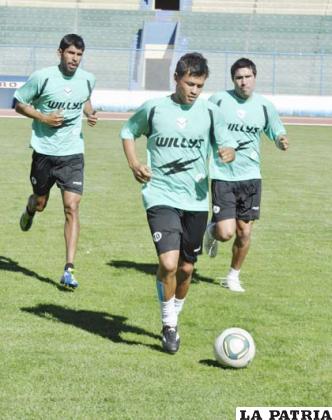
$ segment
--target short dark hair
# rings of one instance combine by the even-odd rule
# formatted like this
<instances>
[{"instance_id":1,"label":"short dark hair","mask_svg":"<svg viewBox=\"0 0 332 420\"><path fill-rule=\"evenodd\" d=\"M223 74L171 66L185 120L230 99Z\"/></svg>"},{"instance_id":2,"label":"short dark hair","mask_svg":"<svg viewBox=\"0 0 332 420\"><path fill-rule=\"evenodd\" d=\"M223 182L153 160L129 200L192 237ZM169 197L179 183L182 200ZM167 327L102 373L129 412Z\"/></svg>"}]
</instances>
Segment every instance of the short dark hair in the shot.
<instances>
[{"instance_id":1,"label":"short dark hair","mask_svg":"<svg viewBox=\"0 0 332 420\"><path fill-rule=\"evenodd\" d=\"M255 77L256 77L257 71L256 66L254 62L247 58L241 58L234 62L234 63L231 68L231 74L232 80L234 80L235 72L239 69L243 68L247 68L251 69Z\"/></svg>"},{"instance_id":2,"label":"short dark hair","mask_svg":"<svg viewBox=\"0 0 332 420\"><path fill-rule=\"evenodd\" d=\"M186 74L194 76L201 76L205 75L207 79L209 75L209 70L207 62L207 59L204 58L202 54L195 52L191 53L188 53L182 56L177 63L175 71L177 75L181 78Z\"/></svg>"},{"instance_id":3,"label":"short dark hair","mask_svg":"<svg viewBox=\"0 0 332 420\"><path fill-rule=\"evenodd\" d=\"M82 50L83 52L85 49L85 44L82 37L76 34L67 34L62 38L60 42L59 49L63 50L63 51L73 45L78 49Z\"/></svg>"}]
</instances>

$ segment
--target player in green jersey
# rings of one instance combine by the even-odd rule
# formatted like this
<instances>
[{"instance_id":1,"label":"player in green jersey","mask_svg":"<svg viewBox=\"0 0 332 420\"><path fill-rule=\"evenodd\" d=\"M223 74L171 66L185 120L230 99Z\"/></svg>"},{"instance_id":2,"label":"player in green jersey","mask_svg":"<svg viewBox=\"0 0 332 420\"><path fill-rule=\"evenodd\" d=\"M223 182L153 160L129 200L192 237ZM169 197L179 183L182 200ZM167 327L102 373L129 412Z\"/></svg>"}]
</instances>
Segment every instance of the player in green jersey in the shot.
<instances>
[{"instance_id":1,"label":"player in green jersey","mask_svg":"<svg viewBox=\"0 0 332 420\"><path fill-rule=\"evenodd\" d=\"M16 106L16 112L33 119L30 146L33 150L30 176L33 192L20 219L20 226L23 231L28 231L31 227L35 213L43 211L47 204L52 186L56 183L61 190L65 217L64 233L66 248L66 261L63 274L60 280L63 285L72 288L76 288L78 283L73 274L75 256L79 234L79 206L83 189L84 147L82 131L82 121L83 113L87 118L88 126L94 126L98 122L90 100L95 83L95 76L79 68L85 47L83 39L75 34L68 34L62 38L58 51L60 62L58 66L49 67L36 71L31 75L26 83L15 92Z\"/></svg>"},{"instance_id":2,"label":"player in green jersey","mask_svg":"<svg viewBox=\"0 0 332 420\"><path fill-rule=\"evenodd\" d=\"M235 155L234 148L236 144L223 123L217 106L199 97L209 73L206 59L200 53L192 53L182 56L177 64L174 76L176 87L172 95L145 102L127 122L122 129L121 136L126 157L136 180L143 183L142 195L152 236L159 259L156 282L161 311L162 325L162 344L165 351L174 353L178 350L180 342L178 331L178 316L182 309L188 290L197 256L200 252L208 214L208 175L207 160L211 144L214 143L222 164L232 161ZM147 136L147 164L140 163L136 153L135 139L142 135Z\"/></svg>"},{"instance_id":3,"label":"player in green jersey","mask_svg":"<svg viewBox=\"0 0 332 420\"><path fill-rule=\"evenodd\" d=\"M217 156L217 151L215 147L210 163L210 176L212 180L212 222L208 224L204 239L204 249L210 257L215 257L217 253L218 241L228 241L235 235L232 251L232 257L230 269L225 279L222 279L221 285L235 292L244 292L239 276L241 268L249 249L252 229L254 220L259 219L261 194L260 149L260 137L263 132L281 150L286 151L288 147L288 141L284 127L273 104L262 96L254 93L257 72L255 64L250 59L242 58L234 63L231 68L231 75L235 89L216 93L209 100L219 106L223 117L227 124L228 131L232 133L237 142L236 153L236 159L228 165L221 165Z\"/></svg>"}]
</instances>

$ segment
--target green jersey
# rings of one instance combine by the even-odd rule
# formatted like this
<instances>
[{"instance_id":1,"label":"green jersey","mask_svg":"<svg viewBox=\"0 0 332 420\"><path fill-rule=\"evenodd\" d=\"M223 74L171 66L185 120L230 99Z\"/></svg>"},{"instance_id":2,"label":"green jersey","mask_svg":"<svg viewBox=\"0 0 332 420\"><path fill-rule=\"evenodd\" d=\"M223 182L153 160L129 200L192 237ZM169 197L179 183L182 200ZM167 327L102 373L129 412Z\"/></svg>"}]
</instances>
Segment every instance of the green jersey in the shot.
<instances>
[{"instance_id":1,"label":"green jersey","mask_svg":"<svg viewBox=\"0 0 332 420\"><path fill-rule=\"evenodd\" d=\"M36 152L47 155L62 156L75 154L84 152L84 145L82 131L82 116L84 103L90 98L92 90L95 84L95 77L90 73L78 68L73 76L66 76L60 71L58 66L53 66L34 72L23 86L16 90L14 97L20 102L26 104L30 104L42 113L46 114L54 112L58 110L63 110L64 118L63 124L59 127L52 127L33 119L32 128L31 146Z\"/></svg>"},{"instance_id":2,"label":"green jersey","mask_svg":"<svg viewBox=\"0 0 332 420\"><path fill-rule=\"evenodd\" d=\"M150 181L143 185L142 192L145 209L158 205L165 205L184 210L193 211L208 211L208 175L207 160L210 149L210 144L214 143L216 148L223 146L236 147L236 143L228 133L226 127L223 123L218 107L210 102L199 98L191 105L182 105L175 102L169 96L167 97L150 100L144 103L126 123L121 130L122 139L134 140L142 135L147 136L147 163L153 173Z\"/></svg>"},{"instance_id":3,"label":"green jersey","mask_svg":"<svg viewBox=\"0 0 332 420\"><path fill-rule=\"evenodd\" d=\"M237 143L235 160L227 165L221 165L218 157L216 147L213 151L213 156L210 161L210 177L213 179L231 181L237 181L261 178L260 165L260 144L261 134L264 132L271 141L275 141L279 135L286 133L285 129L273 104L262 96L254 93L251 97L246 100L240 98L232 90L217 93L209 98L210 101L218 105L221 111L223 119L227 124L228 131L232 133Z\"/></svg>"}]
</instances>

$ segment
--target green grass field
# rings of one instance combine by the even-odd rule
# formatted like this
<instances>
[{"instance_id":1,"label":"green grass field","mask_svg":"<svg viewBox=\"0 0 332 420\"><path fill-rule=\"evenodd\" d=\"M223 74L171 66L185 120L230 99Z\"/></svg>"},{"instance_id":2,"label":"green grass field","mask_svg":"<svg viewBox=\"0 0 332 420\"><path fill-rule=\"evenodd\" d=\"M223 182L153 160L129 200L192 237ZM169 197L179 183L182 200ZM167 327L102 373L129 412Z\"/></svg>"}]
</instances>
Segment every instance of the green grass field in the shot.
<instances>
[{"instance_id":1,"label":"green grass field","mask_svg":"<svg viewBox=\"0 0 332 420\"><path fill-rule=\"evenodd\" d=\"M234 294L220 287L217 278L225 274L229 265L231 243L223 244L216 260L201 255L180 321L181 349L176 355L164 354L160 348L160 321L154 281L156 258L141 202L139 187L127 167L118 134L121 123L101 121L95 129L85 127L86 141L86 183L81 208L81 234L76 263L80 286L74 293L61 290L59 279L64 263L63 217L60 191L54 187L47 210L36 217L32 230L26 233L20 231L18 221L30 191L29 176L31 150L27 148L31 122L26 119L0 119L1 173L0 282L1 286L0 331L0 419L211 419L234 420L236 406L329 406L332 400L331 304L332 300L331 261L332 222L331 217L331 127L288 127L291 146L288 153L279 152L270 142L263 141L263 191L261 220L255 226L251 250L242 271L246 294ZM245 328L253 335L257 348L256 358L246 370L223 369L216 364L213 354L213 340L224 329L233 326ZM140 141L140 153L144 153L145 141Z\"/></svg>"}]
</instances>

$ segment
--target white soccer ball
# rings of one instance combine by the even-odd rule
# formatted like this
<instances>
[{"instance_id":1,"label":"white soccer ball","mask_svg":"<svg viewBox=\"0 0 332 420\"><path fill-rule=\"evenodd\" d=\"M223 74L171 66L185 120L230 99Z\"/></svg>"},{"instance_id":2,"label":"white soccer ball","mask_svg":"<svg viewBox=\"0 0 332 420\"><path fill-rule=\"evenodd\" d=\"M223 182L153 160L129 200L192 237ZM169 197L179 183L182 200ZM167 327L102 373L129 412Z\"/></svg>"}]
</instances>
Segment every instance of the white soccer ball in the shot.
<instances>
[{"instance_id":1,"label":"white soccer ball","mask_svg":"<svg viewBox=\"0 0 332 420\"><path fill-rule=\"evenodd\" d=\"M214 345L214 351L216 359L221 365L226 367L241 368L246 367L254 358L256 349L254 341L251 335L244 329L234 327L224 330L216 339Z\"/></svg>"}]
</instances>

